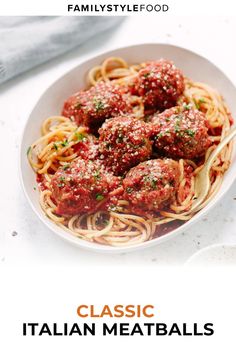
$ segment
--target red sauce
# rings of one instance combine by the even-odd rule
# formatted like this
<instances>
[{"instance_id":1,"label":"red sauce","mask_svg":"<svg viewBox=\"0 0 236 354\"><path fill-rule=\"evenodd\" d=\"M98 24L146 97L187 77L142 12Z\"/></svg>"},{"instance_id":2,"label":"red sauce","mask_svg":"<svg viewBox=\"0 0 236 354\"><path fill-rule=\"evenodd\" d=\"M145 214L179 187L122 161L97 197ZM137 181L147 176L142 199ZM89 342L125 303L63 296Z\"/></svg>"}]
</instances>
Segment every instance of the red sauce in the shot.
<instances>
[{"instance_id":1,"label":"red sauce","mask_svg":"<svg viewBox=\"0 0 236 354\"><path fill-rule=\"evenodd\" d=\"M78 157L80 157L86 160L94 160L98 158L98 153L99 155L98 148L98 143L95 139L93 140L89 140L85 138L86 139L84 139L73 146L74 153L75 152L76 152Z\"/></svg>"},{"instance_id":2,"label":"red sauce","mask_svg":"<svg viewBox=\"0 0 236 354\"><path fill-rule=\"evenodd\" d=\"M130 91L141 97L146 109L152 116L148 123L135 119L132 115L132 110L127 99L127 94L123 88L110 83L100 83L86 91L81 91L68 98L61 114L74 120L77 124L88 127L88 131L100 137L92 139L84 138L72 147L79 157L71 163L58 169L53 178L50 187L53 199L57 207L56 212L60 215L79 215L96 212L98 210L117 210L118 200L125 199L129 204L130 212L148 217L159 216L160 210L167 210L176 197L179 186L179 167L176 161L164 157L179 158L193 158L197 161L201 161L203 154L209 146L208 127L203 113L195 110L186 110L174 107L177 100L184 90L184 81L182 73L171 62L164 60L148 63L146 67L140 71L134 81ZM192 170L189 166L185 171L187 183L180 197L184 199L189 192ZM166 232L176 223L173 223L158 227L158 234ZM37 181L42 190L46 189L45 181L42 176L38 174ZM160 114L158 113L168 107L172 107ZM157 154L159 159L152 159Z\"/></svg>"},{"instance_id":3,"label":"red sauce","mask_svg":"<svg viewBox=\"0 0 236 354\"><path fill-rule=\"evenodd\" d=\"M185 221L176 220L165 224L160 224L162 225L157 226L156 231L154 237L155 238L157 238L166 234L176 229L185 223Z\"/></svg>"},{"instance_id":4,"label":"red sauce","mask_svg":"<svg viewBox=\"0 0 236 354\"><path fill-rule=\"evenodd\" d=\"M40 190L44 191L44 190L48 189L45 183L46 183L46 181L44 175L40 174L37 173L36 178L37 183L40 189Z\"/></svg>"}]
</instances>

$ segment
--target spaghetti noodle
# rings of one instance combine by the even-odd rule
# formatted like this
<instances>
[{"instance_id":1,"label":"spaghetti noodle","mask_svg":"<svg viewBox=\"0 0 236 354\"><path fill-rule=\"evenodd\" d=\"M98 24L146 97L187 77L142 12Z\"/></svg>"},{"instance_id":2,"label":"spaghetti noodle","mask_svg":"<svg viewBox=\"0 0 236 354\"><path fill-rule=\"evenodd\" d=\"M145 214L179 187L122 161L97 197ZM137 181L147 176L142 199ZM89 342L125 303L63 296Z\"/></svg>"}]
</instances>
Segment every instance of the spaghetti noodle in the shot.
<instances>
[{"instance_id":1,"label":"spaghetti noodle","mask_svg":"<svg viewBox=\"0 0 236 354\"><path fill-rule=\"evenodd\" d=\"M183 223L193 217L191 210L191 204L194 199L195 191L195 177L202 167L210 154L218 144L229 132L232 121L230 112L223 99L218 92L208 85L185 78L185 88L177 103L178 106L188 105L204 113L209 124L209 135L211 142L202 159L191 159L179 158L178 163L180 172L178 189L176 193L176 197L168 207L161 210L155 215L151 214L138 215L132 212L129 205L129 201L121 198L114 210L97 210L92 213L77 215L58 215L55 200L52 196L51 181L56 171L60 168L66 169L69 163L81 156L77 144L86 141L86 145L94 140L94 136L88 132L86 127L78 126L74 120L63 116L55 116L47 118L42 125L42 136L32 144L28 152L28 158L31 165L37 174L39 183L40 203L43 210L48 217L58 225L75 236L87 241L114 246L127 246L150 240L173 228L176 223ZM146 64L129 65L121 58L108 58L102 64L91 69L88 75L89 86L95 86L101 82L111 82L125 88L138 74L141 68L145 68ZM214 162L210 172L211 186L207 198L199 207L197 211L201 209L212 199L219 189L225 172L230 165L232 146L231 141L222 151ZM129 98L135 116L139 119L145 119L145 109L141 98L131 94Z\"/></svg>"}]
</instances>

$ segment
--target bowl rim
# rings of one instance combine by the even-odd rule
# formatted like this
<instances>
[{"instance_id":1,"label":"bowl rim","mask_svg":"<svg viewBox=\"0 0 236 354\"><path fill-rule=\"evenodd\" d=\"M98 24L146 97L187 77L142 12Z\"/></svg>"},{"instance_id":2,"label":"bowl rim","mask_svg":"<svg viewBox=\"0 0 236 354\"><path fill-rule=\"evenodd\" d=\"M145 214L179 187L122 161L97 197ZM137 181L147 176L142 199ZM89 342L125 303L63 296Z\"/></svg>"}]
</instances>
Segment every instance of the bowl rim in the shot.
<instances>
[{"instance_id":1,"label":"bowl rim","mask_svg":"<svg viewBox=\"0 0 236 354\"><path fill-rule=\"evenodd\" d=\"M43 212L39 212L36 208L27 191L24 180L22 165L23 157L25 157L25 151L23 151L24 139L31 116L35 108L45 94L46 95L48 90L58 82L66 77L69 73L88 62L95 59L99 59L106 55L111 56L116 51L142 47L157 46L170 47L182 50L188 53L206 61L223 75L236 91L236 88L234 84L226 74L216 65L210 60L197 52L196 52L185 47L173 44L158 42L146 42L142 43L137 43L125 46L122 46L103 51L95 55L92 55L78 63L78 64L67 70L48 85L33 104L21 132L19 154L18 166L20 178L20 183L26 198L29 204L34 212L45 226L56 236L57 235L63 240L68 242L82 249L97 253L110 254L128 253L156 246L161 243L169 241L180 234L185 231L208 213L220 200L229 190L235 181L236 175L227 185L223 194L219 196L220 190L216 193L214 198L201 210L188 221L175 229L161 236L154 239L137 244L115 247L107 245L102 245L94 242L90 242L81 239L68 232L67 232L62 229L47 217Z\"/></svg>"},{"instance_id":2,"label":"bowl rim","mask_svg":"<svg viewBox=\"0 0 236 354\"><path fill-rule=\"evenodd\" d=\"M220 242L218 243L212 244L202 248L193 253L186 261L184 264L184 266L191 266L195 267L196 266L200 266L200 264L197 264L195 263L198 258L212 250L222 249L232 250L236 251L236 243L232 243L230 242L228 243ZM212 262L212 265L215 266L215 262Z\"/></svg>"}]
</instances>

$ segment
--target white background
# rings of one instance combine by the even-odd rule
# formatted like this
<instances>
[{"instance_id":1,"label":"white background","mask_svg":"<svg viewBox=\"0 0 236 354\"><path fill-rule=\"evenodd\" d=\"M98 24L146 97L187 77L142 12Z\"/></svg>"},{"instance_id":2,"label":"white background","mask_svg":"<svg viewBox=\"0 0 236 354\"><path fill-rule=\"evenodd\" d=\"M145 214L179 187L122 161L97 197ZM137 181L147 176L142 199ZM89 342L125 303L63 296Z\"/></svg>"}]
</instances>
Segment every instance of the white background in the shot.
<instances>
[{"instance_id":1,"label":"white background","mask_svg":"<svg viewBox=\"0 0 236 354\"><path fill-rule=\"evenodd\" d=\"M150 267L123 267L115 268L99 267L75 268L49 267L45 268L42 266L34 269L21 268L20 270L15 267L8 270L1 288L1 299L0 306L1 316L0 323L1 353L8 354L18 353L27 354L57 353L62 354L68 353L73 354L77 353L90 354L94 353L103 354L137 353L164 354L208 354L235 354L235 321L236 313L235 300L236 296L235 285L235 273L233 269L212 271L204 269L200 271L184 269L180 273L175 269L166 269ZM215 335L207 337L169 336L158 337L154 336L112 337L93 336L52 337L46 336L22 337L22 322L52 323L57 322L58 324L80 322L76 312L77 307L82 304L93 305L99 309L106 304L113 306L117 304L154 304L156 317L149 322L181 323L187 322L190 327L195 321L200 326L211 321L214 325ZM138 322L137 318L130 320L123 318L120 322ZM104 320L96 319L97 325ZM140 322L148 322L144 317Z\"/></svg>"},{"instance_id":2,"label":"white background","mask_svg":"<svg viewBox=\"0 0 236 354\"><path fill-rule=\"evenodd\" d=\"M63 56L16 78L1 86L0 91L0 98L1 111L0 122L1 144L7 151L2 158L8 156L6 160L1 162L1 222L1 230L3 234L0 240L0 259L2 264L15 265L69 265L73 266L102 265L130 265L134 264L169 265L181 265L196 251L208 245L219 242L236 243L236 185L233 186L221 202L206 217L176 238L158 246L138 252L118 255L110 255L96 254L81 250L61 240L44 226L33 213L24 196L19 182L18 161L18 150L23 126L31 109L39 97L50 84L65 72L84 60L103 51L129 44L145 42L160 42L176 44L191 49L213 61L217 65L236 83L236 52L234 47L236 28L235 18L225 17L167 17L150 17L134 17L128 18L117 28L88 42L79 48ZM18 232L16 236L11 236L14 231Z\"/></svg>"},{"instance_id":3,"label":"white background","mask_svg":"<svg viewBox=\"0 0 236 354\"><path fill-rule=\"evenodd\" d=\"M173 15L193 15L203 16L208 15L212 16L219 15L225 15L232 14L235 10L235 1L233 0L216 1L206 0L191 1L187 0L129 0L131 1L123 0L49 0L43 0L39 1L25 0L18 1L11 0L13 1L2 1L0 4L0 13L3 15L73 15L73 12L67 12L68 4L110 4L154 4L168 4L169 8L168 14ZM122 14L121 10L120 12L107 12L105 15L113 16ZM75 14L81 14L86 16L88 13L75 12ZM101 15L101 13L93 12L92 15ZM145 16L153 14L146 11ZM140 14L135 12L131 14L137 16ZM124 15L130 15L127 11ZM166 17L166 14L162 15Z\"/></svg>"},{"instance_id":4,"label":"white background","mask_svg":"<svg viewBox=\"0 0 236 354\"><path fill-rule=\"evenodd\" d=\"M75 248L61 240L45 228L33 213L26 201L20 186L18 176L18 150L23 126L32 107L46 87L65 72L84 60L103 51L129 44L152 41L176 44L193 50L213 61L217 65L236 83L235 61L236 62L235 44L236 23L235 18L225 17L165 17L137 17L129 18L118 28L87 43L76 50L16 78L1 86L0 91L0 128L2 153L1 160L1 189L0 202L1 212L0 265L7 265L7 270L1 278L0 305L0 351L5 354L20 353L28 354L57 353L110 353L179 353L184 354L215 353L235 354L235 324L236 310L235 268L195 269L175 266L184 264L190 255L209 244L220 242L236 243L236 185L232 188L218 206L204 219L185 233L166 243L154 248L130 254L110 255L94 254ZM156 322L200 323L213 322L216 330L214 337L119 337L115 338L89 337L79 338L21 337L22 322L56 322L60 323L77 321L76 309L81 303L90 304L143 304L150 303L155 305L157 311ZM206 14L204 6L197 2L193 2L192 12ZM23 11L35 9L35 2L25 8L22 1L17 3ZM221 6L223 15L226 2L216 2ZM170 268L164 268L159 265L175 265ZM214 2L208 1L207 6L215 6ZM4 2L8 10L11 2ZM15 230L17 235L11 236ZM43 5L41 0L37 5Z\"/></svg>"}]
</instances>

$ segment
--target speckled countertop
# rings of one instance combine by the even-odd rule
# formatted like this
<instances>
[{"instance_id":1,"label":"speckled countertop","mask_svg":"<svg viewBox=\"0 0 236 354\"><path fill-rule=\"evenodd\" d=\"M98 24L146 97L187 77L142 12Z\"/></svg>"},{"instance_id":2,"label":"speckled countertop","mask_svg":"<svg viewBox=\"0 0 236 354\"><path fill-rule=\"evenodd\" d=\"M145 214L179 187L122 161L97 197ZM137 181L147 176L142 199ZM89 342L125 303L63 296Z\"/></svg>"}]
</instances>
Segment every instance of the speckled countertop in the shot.
<instances>
[{"instance_id":1,"label":"speckled countertop","mask_svg":"<svg viewBox=\"0 0 236 354\"><path fill-rule=\"evenodd\" d=\"M65 72L87 58L103 51L126 45L147 42L158 42L176 44L196 51L211 60L217 65L236 83L236 71L235 67L236 55L233 36L236 32L236 25L235 18L200 17L139 17L127 18L119 27L71 52L12 80L0 87L0 104L1 108L0 123L1 147L6 150L1 157L1 195L0 199L1 215L0 259L2 264L15 265L59 264L64 265L107 265L114 264L118 265L145 264L182 264L196 251L208 245L220 242L236 243L236 183L216 207L203 219L175 238L158 246L137 252L117 255L107 255L97 254L76 248L57 237L41 223L31 209L26 200L20 185L18 167L19 144L23 126L32 107L45 88Z\"/></svg>"}]
</instances>

